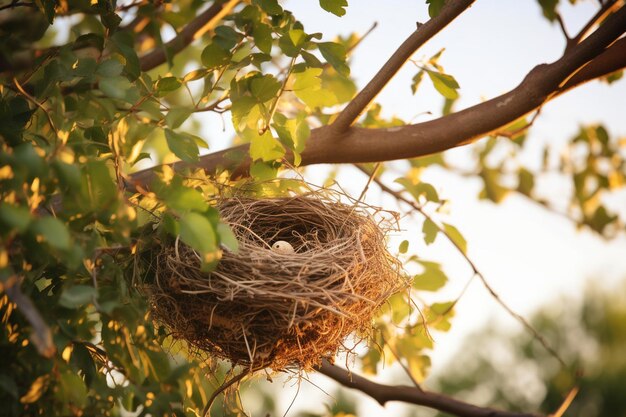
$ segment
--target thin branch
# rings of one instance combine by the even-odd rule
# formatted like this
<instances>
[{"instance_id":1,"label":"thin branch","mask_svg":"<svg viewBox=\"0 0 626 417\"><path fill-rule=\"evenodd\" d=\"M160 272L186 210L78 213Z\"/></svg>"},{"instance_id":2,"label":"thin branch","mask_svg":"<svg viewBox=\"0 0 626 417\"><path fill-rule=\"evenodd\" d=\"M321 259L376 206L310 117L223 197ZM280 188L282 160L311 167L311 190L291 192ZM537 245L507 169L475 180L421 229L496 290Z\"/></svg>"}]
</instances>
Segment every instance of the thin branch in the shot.
<instances>
[{"instance_id":1,"label":"thin branch","mask_svg":"<svg viewBox=\"0 0 626 417\"><path fill-rule=\"evenodd\" d=\"M372 79L342 111L332 125L337 132L342 132L348 129L358 118L366 108L415 51L433 37L464 11L470 7L475 0L458 0L453 2L446 2L439 15L422 25L418 25L418 29L410 35L389 59Z\"/></svg>"},{"instance_id":2,"label":"thin branch","mask_svg":"<svg viewBox=\"0 0 626 417\"><path fill-rule=\"evenodd\" d=\"M58 136L58 130L56 127L48 110L32 96L27 92L25 90L14 76L13 81L15 86L19 91L26 99L34 104L42 110L45 114L47 118L49 124L51 128L55 133L56 136Z\"/></svg>"},{"instance_id":3,"label":"thin branch","mask_svg":"<svg viewBox=\"0 0 626 417\"><path fill-rule=\"evenodd\" d=\"M626 6L614 13L593 33L554 62L535 67L518 86L505 94L455 113L430 121L398 127L376 129L370 128L352 128L340 135L331 125L313 129L302 155L301 166L325 163L347 163L378 162L424 156L471 143L486 135L535 110L558 95L585 82L626 67L625 40L617 40L626 30ZM245 174L250 162L249 158L226 158L228 154L247 155L249 145L245 144L203 156L196 165L180 162L170 165L177 171L192 167L204 169L208 172L215 172L219 167ZM148 187L154 176L153 168L134 173L128 186L131 190L136 185Z\"/></svg>"},{"instance_id":4,"label":"thin branch","mask_svg":"<svg viewBox=\"0 0 626 417\"><path fill-rule=\"evenodd\" d=\"M512 412L477 406L435 392L423 391L415 387L399 385L393 386L376 383L342 368L331 364L328 360L323 360L322 364L316 369L321 373L336 381L345 387L358 390L376 400L382 406L391 401L397 401L424 406L461 417L539 417L535 414Z\"/></svg>"},{"instance_id":5,"label":"thin branch","mask_svg":"<svg viewBox=\"0 0 626 417\"><path fill-rule=\"evenodd\" d=\"M250 369L245 369L239 374L235 376L229 380L225 380L220 387L215 390L207 402L205 406L201 415L204 417L209 417L211 407L218 395L226 390L233 385L239 383L243 378L251 373Z\"/></svg>"},{"instance_id":6,"label":"thin branch","mask_svg":"<svg viewBox=\"0 0 626 417\"><path fill-rule=\"evenodd\" d=\"M49 358L53 357L56 352L56 348L53 342L51 331L34 304L30 298L23 294L20 288L20 279L16 276L11 276L8 280L1 284L10 301L14 303L32 327L31 341L32 341L40 355Z\"/></svg>"},{"instance_id":7,"label":"thin branch","mask_svg":"<svg viewBox=\"0 0 626 417\"><path fill-rule=\"evenodd\" d=\"M403 202L432 222L438 230L439 233L443 234L450 243L455 247L458 252L466 261L474 273L473 277L478 277L485 288L496 302L503 308L529 332L542 346L549 353L565 368L567 367L564 361L556 351L550 345L544 337L521 315L513 310L506 304L489 283L473 261L469 257L461 246L449 235L447 231L436 222L432 218L424 209L413 201L407 198L399 192L392 189L385 184L377 177L372 180L385 192L396 198L396 200ZM366 175L370 175L370 172L362 167L354 165ZM455 305L453 304L450 309Z\"/></svg>"},{"instance_id":8,"label":"thin branch","mask_svg":"<svg viewBox=\"0 0 626 417\"><path fill-rule=\"evenodd\" d=\"M168 53L173 55L181 51L186 47L194 40L201 36L213 27L238 4L243 0L230 0L226 2L222 1L217 1L206 10L191 21L171 40L160 47L156 48L140 58L140 66L142 71L148 71L166 62Z\"/></svg>"},{"instance_id":9,"label":"thin branch","mask_svg":"<svg viewBox=\"0 0 626 417\"><path fill-rule=\"evenodd\" d=\"M596 25L601 24L604 19L611 13L618 4L618 0L607 0L601 7L598 11L583 27L574 37L569 40L567 47L568 49L576 45L588 34L592 27Z\"/></svg>"}]
</instances>

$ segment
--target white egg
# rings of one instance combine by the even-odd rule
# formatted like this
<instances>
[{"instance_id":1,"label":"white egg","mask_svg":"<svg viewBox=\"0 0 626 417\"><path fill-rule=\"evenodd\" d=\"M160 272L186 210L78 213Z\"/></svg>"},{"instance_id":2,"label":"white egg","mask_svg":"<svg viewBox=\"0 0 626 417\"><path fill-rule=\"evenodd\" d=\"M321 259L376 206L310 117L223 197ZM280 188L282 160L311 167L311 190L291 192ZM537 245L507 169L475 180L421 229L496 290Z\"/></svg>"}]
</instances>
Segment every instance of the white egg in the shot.
<instances>
[{"instance_id":1,"label":"white egg","mask_svg":"<svg viewBox=\"0 0 626 417\"><path fill-rule=\"evenodd\" d=\"M272 250L279 253L284 254L290 254L295 252L293 246L288 242L284 241L280 240L282 241L276 241L272 246Z\"/></svg>"}]
</instances>

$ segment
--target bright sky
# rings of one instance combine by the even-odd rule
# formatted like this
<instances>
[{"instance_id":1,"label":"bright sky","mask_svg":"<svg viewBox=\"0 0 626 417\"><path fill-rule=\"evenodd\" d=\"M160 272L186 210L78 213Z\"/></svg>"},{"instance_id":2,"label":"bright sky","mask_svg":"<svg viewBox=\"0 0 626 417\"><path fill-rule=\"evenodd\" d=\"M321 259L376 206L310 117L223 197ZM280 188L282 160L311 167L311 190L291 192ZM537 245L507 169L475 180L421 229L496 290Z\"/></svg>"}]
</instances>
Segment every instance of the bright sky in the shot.
<instances>
[{"instance_id":1,"label":"bright sky","mask_svg":"<svg viewBox=\"0 0 626 417\"><path fill-rule=\"evenodd\" d=\"M605 242L590 232L576 230L569 221L551 214L519 197L508 198L502 205L476 201L481 184L433 170L426 177L451 204L447 221L457 226L469 241L469 255L507 304L516 311L527 315L540 306L564 294L579 297L591 280L595 285L609 286L626 277L626 237ZM445 45L446 50L439 63L460 82L462 98L456 109L463 108L500 94L516 86L530 69L540 63L553 61L561 55L564 44L560 30L543 19L535 1L503 0L481 0L416 54L414 58L429 57ZM362 43L353 54L352 72L361 87L370 79L395 49L415 28L415 21L427 21L427 12L423 1L388 1L360 0L350 2L347 15L340 18L325 12L313 1L290 2L286 5L304 24L308 32L322 31L327 39L354 31L363 34L376 20L378 27ZM610 86L594 82L568 93L545 106L540 117L531 130L531 146L537 147L543 141L563 142L574 134L580 124L604 123L612 135L626 136L626 80ZM458 306L452 330L447 334L435 334L436 347L433 355L433 373L439 371L461 346L464 336L494 320L503 326L515 329L520 327L486 293L479 282L475 280ZM439 112L442 100L427 83L423 83L417 96L410 94L410 81L416 70L409 62L378 97L387 115L396 115L406 120L425 121L427 111ZM421 224L406 218L402 225L404 230L390 245L394 249L402 239L408 239L422 257L442 261L451 280L444 293L435 295L438 300L452 299L471 275L467 266L451 247L442 242L426 248L421 241ZM596 10L597 2L584 1L575 8L563 1L561 11L570 32L575 33ZM296 415L296 409L324 410L322 403L333 401L308 383L304 384L289 415ZM368 178L347 166L338 177L339 183L355 195L359 194ZM382 409L371 399L365 398L359 402L363 414L396 416L400 410L395 404ZM367 195L368 202L390 209L396 209L395 201L384 196L373 185ZM284 413L297 390L288 383L281 391L279 403ZM332 392L336 384L322 376L311 376L315 383ZM327 167L309 167L308 174L312 180L324 178ZM454 160L464 160L466 149L451 150ZM626 208L626 192L617 202ZM396 373L394 377L382 376L383 380L398 382ZM554 187L554 194L563 191Z\"/></svg>"}]
</instances>

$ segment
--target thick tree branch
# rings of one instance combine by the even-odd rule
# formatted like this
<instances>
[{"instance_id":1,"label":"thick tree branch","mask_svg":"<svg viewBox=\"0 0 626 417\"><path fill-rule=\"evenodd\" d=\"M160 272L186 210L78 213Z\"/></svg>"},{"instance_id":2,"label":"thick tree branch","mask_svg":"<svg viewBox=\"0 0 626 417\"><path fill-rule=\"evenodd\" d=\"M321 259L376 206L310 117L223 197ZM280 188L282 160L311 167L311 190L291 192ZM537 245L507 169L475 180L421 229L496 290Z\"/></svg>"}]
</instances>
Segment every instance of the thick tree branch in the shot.
<instances>
[{"instance_id":1,"label":"thick tree branch","mask_svg":"<svg viewBox=\"0 0 626 417\"><path fill-rule=\"evenodd\" d=\"M509 92L488 101L438 119L417 124L383 129L350 128L347 132L338 135L331 125L314 129L302 154L302 166L324 163L345 163L376 162L417 157L435 153L470 143L502 127L537 108L558 95L587 81L609 74L626 66L626 40L615 40L626 31L626 7L622 7L615 13L607 18L605 23L579 44L569 50L558 60L551 64L543 64L534 68L518 86ZM200 157L200 162L192 166L214 173L220 167L244 173L250 161L240 157L248 152L248 144ZM154 175L152 168L132 174L129 186L149 186ZM191 166L187 163L179 162L172 165L175 170L181 170Z\"/></svg>"},{"instance_id":2,"label":"thick tree branch","mask_svg":"<svg viewBox=\"0 0 626 417\"><path fill-rule=\"evenodd\" d=\"M595 79L606 76L612 73L626 68L626 38L621 38L608 48L601 54L586 65L563 84L558 91L558 95L582 84Z\"/></svg>"},{"instance_id":3,"label":"thick tree branch","mask_svg":"<svg viewBox=\"0 0 626 417\"><path fill-rule=\"evenodd\" d=\"M475 0L459 0L446 3L439 15L422 25L418 24L417 30L405 40L402 44L372 79L342 111L331 126L338 132L342 132L348 129L358 118L366 108L415 51L433 37L464 11L470 7Z\"/></svg>"},{"instance_id":4,"label":"thick tree branch","mask_svg":"<svg viewBox=\"0 0 626 417\"><path fill-rule=\"evenodd\" d=\"M324 360L317 370L321 373L336 381L346 387L358 390L375 399L381 406L391 401L397 401L424 406L461 417L539 417L535 414L511 412L476 406L438 393L423 391L418 388L409 386L393 386L376 383L332 364Z\"/></svg>"},{"instance_id":5,"label":"thick tree branch","mask_svg":"<svg viewBox=\"0 0 626 417\"><path fill-rule=\"evenodd\" d=\"M140 58L141 71L148 71L166 62L168 53L173 55L181 51L185 48L193 41L210 29L236 6L242 0L231 0L227 1L217 0L208 9L199 15L185 26L173 39L166 43L161 47L156 48Z\"/></svg>"}]
</instances>

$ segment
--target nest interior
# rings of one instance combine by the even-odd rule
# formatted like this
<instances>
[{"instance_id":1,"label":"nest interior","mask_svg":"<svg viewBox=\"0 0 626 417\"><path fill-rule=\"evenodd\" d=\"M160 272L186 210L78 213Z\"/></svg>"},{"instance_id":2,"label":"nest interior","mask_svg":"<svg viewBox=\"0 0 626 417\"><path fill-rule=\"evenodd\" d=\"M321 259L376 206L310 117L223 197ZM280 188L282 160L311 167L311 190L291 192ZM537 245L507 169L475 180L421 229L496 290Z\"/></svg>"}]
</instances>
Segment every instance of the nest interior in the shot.
<instances>
[{"instance_id":1,"label":"nest interior","mask_svg":"<svg viewBox=\"0 0 626 417\"><path fill-rule=\"evenodd\" d=\"M267 367L278 370L294 367L310 369L325 357L332 356L344 347L343 342L350 333L368 334L375 311L394 293L405 285L398 262L386 249L385 234L388 229L375 221L373 215L361 206L347 205L318 194L264 199L230 197L218 200L217 205L222 217L231 227L240 245L237 253L225 250L217 268L209 273L201 271L199 256L190 248L178 240L157 243L154 263L154 279L145 284L155 318L166 326L174 338L186 340L191 346L216 357L229 360L234 364L257 369ZM294 250L292 254L273 251L272 245L279 240L289 242Z\"/></svg>"}]
</instances>

